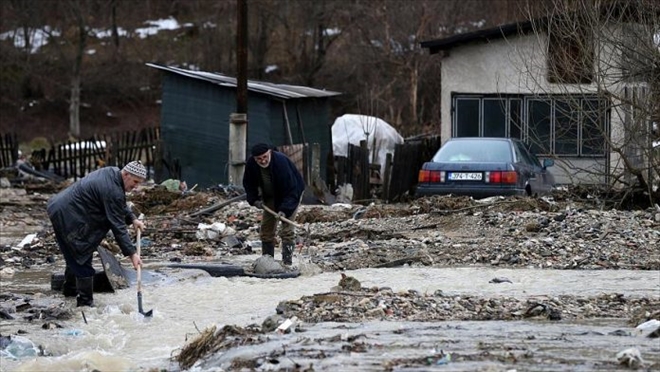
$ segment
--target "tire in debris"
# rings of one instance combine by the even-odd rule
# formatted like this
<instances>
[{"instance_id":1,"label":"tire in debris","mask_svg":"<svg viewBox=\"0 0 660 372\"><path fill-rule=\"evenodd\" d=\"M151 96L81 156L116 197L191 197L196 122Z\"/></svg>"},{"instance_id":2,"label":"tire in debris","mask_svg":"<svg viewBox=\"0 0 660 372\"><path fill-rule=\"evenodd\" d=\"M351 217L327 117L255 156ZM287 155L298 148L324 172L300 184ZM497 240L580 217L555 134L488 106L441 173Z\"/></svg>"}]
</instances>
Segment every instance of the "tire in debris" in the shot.
<instances>
[{"instance_id":1,"label":"tire in debris","mask_svg":"<svg viewBox=\"0 0 660 372\"><path fill-rule=\"evenodd\" d=\"M231 265L192 264L172 264L167 267L175 268L188 269L197 269L206 271L210 276L215 277L230 277L243 276L245 273L243 268L239 266Z\"/></svg>"},{"instance_id":2,"label":"tire in debris","mask_svg":"<svg viewBox=\"0 0 660 372\"><path fill-rule=\"evenodd\" d=\"M258 278L265 279L282 279L295 278L301 275L299 270L295 270L293 271L284 272L280 273L262 274L250 272L245 272L245 276Z\"/></svg>"}]
</instances>

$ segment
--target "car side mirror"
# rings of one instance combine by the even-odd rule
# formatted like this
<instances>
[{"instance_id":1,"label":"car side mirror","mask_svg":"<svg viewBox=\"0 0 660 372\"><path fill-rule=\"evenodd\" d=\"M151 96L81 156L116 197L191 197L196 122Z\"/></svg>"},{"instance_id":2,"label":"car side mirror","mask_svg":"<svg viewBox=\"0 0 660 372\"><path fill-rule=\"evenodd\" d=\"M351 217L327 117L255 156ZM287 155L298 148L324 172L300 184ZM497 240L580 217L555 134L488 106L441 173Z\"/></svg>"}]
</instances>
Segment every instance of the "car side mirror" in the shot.
<instances>
[{"instance_id":1,"label":"car side mirror","mask_svg":"<svg viewBox=\"0 0 660 372\"><path fill-rule=\"evenodd\" d=\"M554 164L554 160L552 159L544 159L543 162L543 168L545 168L552 167Z\"/></svg>"}]
</instances>

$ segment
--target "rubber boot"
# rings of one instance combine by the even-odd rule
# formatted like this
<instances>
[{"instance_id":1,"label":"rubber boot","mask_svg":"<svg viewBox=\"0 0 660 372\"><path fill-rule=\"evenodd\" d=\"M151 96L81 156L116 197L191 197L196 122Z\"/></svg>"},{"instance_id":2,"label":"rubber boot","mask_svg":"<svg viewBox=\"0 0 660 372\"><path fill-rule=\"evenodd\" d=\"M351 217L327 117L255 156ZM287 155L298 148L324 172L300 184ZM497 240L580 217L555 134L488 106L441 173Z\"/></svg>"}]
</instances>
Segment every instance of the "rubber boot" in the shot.
<instances>
[{"instance_id":1,"label":"rubber boot","mask_svg":"<svg viewBox=\"0 0 660 372\"><path fill-rule=\"evenodd\" d=\"M77 306L87 306L94 307L93 298L93 285L94 277L92 276L90 277L80 278L76 278L76 284L78 296L77 297Z\"/></svg>"},{"instance_id":2,"label":"rubber boot","mask_svg":"<svg viewBox=\"0 0 660 372\"><path fill-rule=\"evenodd\" d=\"M290 242L286 242L282 244L282 261L284 265L292 265L292 260L294 249L294 244Z\"/></svg>"},{"instance_id":3,"label":"rubber boot","mask_svg":"<svg viewBox=\"0 0 660 372\"><path fill-rule=\"evenodd\" d=\"M77 295L76 278L72 271L67 267L65 269L63 286L62 287L62 292L65 297L74 297Z\"/></svg>"},{"instance_id":4,"label":"rubber boot","mask_svg":"<svg viewBox=\"0 0 660 372\"><path fill-rule=\"evenodd\" d=\"M271 242L262 242L262 255L269 255L274 258L274 244Z\"/></svg>"}]
</instances>

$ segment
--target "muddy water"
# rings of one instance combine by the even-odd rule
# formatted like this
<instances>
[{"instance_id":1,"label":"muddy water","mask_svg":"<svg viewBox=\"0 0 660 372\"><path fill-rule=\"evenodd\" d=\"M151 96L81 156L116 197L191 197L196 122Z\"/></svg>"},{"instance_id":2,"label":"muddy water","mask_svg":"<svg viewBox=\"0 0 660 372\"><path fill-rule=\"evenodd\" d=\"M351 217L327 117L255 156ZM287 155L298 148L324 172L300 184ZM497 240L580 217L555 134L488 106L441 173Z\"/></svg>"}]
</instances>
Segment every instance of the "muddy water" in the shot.
<instances>
[{"instance_id":1,"label":"muddy water","mask_svg":"<svg viewBox=\"0 0 660 372\"><path fill-rule=\"evenodd\" d=\"M259 324L273 312L279 301L332 290L338 282L339 274L330 273L284 280L245 278L211 278L200 271L171 271L167 278L155 276L143 288L143 302L145 310L154 309L154 318L146 319L137 313L137 301L135 287L112 294L94 294L97 308L85 310L86 325L78 308L72 320L60 322L63 329L44 330L40 328L41 322L33 327L3 321L0 330L1 334L13 334L20 328L29 332L24 336L42 346L51 357L28 357L17 360L1 359L2 370L12 371L75 370L104 370L123 371L152 368L177 369L169 359L185 341L210 325L234 324L243 326L253 323ZM629 346L638 346L646 358L660 364L660 347L657 340L628 337L607 336L608 332L618 329L632 330L622 319L612 319L580 324L513 322L442 322L434 323L374 322L339 326L331 323L311 326L304 336L310 339L353 333L370 335L367 341L381 346L351 359L353 370L381 369L384 352L389 359L428 355L433 348L441 348L459 354L478 354L485 343L497 350L499 344L508 344L501 353L518 353L511 345L524 345L542 358L570 358L591 363L613 360L615 353ZM397 290L415 289L431 293L439 289L448 294L478 295L487 297L500 295L524 297L567 294L586 296L604 293L623 293L629 296L660 297L660 271L571 271L475 268L398 268L394 269L362 269L349 273L362 281L363 287L387 286ZM34 291L48 293L50 272L19 274L12 279L3 279L3 291ZM259 354L272 348L281 347L282 342L296 342L301 335L286 335L270 344L235 350L231 353ZM469 365L458 363L446 368L499 370L500 366L490 361L473 360ZM315 360L315 369L335 370L344 361L339 356L322 362ZM494 277L506 277L514 283L491 284L487 282ZM221 365L221 356L206 367ZM156 270L158 264L149 264L146 269ZM74 300L66 299L69 305L74 306ZM303 362L306 356L301 353L298 357Z\"/></svg>"}]
</instances>

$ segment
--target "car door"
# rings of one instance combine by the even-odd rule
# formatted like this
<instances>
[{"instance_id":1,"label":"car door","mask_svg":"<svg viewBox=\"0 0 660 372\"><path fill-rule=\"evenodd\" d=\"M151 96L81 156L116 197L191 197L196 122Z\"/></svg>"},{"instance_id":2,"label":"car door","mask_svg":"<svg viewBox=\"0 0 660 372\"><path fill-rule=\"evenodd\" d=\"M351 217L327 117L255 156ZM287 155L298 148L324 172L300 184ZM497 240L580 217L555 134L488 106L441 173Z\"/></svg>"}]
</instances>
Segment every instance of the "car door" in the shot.
<instances>
[{"instance_id":1,"label":"car door","mask_svg":"<svg viewBox=\"0 0 660 372\"><path fill-rule=\"evenodd\" d=\"M543 194L551 192L551 183L549 179L552 178L552 175L548 173L547 169L544 168L536 156L530 152L526 146L523 146L523 150L533 166L533 168L535 175L535 179L534 194Z\"/></svg>"},{"instance_id":2,"label":"car door","mask_svg":"<svg viewBox=\"0 0 660 372\"><path fill-rule=\"evenodd\" d=\"M541 186L539 182L542 182L540 171L542 170L539 162L534 163L534 159L526 148L524 144L516 141L517 142L513 142L516 153L520 158L519 160L521 172L527 180L527 182L530 186L532 195L537 194Z\"/></svg>"}]
</instances>

